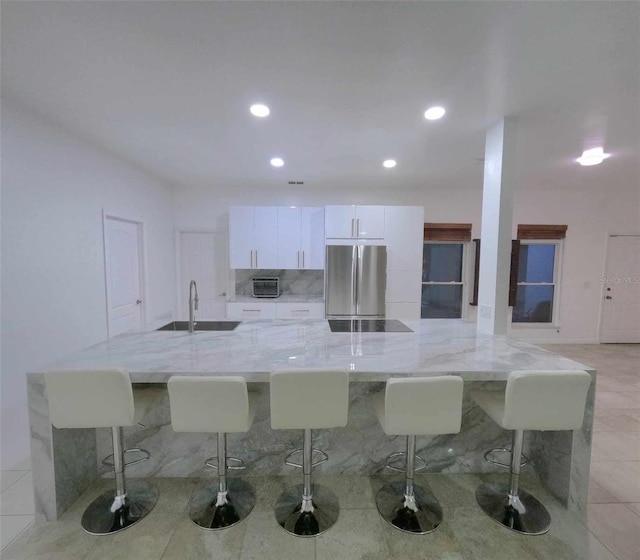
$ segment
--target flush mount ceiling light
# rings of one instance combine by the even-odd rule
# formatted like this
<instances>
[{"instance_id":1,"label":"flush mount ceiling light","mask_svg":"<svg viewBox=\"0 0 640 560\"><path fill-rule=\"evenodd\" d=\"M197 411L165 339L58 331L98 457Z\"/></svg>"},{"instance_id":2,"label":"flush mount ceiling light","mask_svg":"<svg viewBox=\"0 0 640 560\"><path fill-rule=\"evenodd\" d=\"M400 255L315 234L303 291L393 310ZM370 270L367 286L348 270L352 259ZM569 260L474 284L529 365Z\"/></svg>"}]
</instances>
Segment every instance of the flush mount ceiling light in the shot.
<instances>
[{"instance_id":1,"label":"flush mount ceiling light","mask_svg":"<svg viewBox=\"0 0 640 560\"><path fill-rule=\"evenodd\" d=\"M386 168L391 168L395 167L397 163L396 160L390 159L388 159L383 162L383 166Z\"/></svg>"},{"instance_id":2,"label":"flush mount ceiling light","mask_svg":"<svg viewBox=\"0 0 640 560\"><path fill-rule=\"evenodd\" d=\"M427 109L424 114L425 119L430 120L437 120L443 117L446 112L444 108L439 106L435 106Z\"/></svg>"},{"instance_id":3,"label":"flush mount ceiling light","mask_svg":"<svg viewBox=\"0 0 640 560\"><path fill-rule=\"evenodd\" d=\"M581 157L576 160L580 165L585 166L589 166L596 165L602 163L602 161L610 156L610 154L605 154L602 147L597 147L584 151Z\"/></svg>"},{"instance_id":4,"label":"flush mount ceiling light","mask_svg":"<svg viewBox=\"0 0 640 560\"><path fill-rule=\"evenodd\" d=\"M259 117L265 117L269 115L270 114L270 110L266 105L262 104L255 104L250 107L250 111L254 116Z\"/></svg>"},{"instance_id":5,"label":"flush mount ceiling light","mask_svg":"<svg viewBox=\"0 0 640 560\"><path fill-rule=\"evenodd\" d=\"M270 160L271 165L275 167L281 167L284 165L284 161L283 159L278 157L275 157Z\"/></svg>"}]
</instances>

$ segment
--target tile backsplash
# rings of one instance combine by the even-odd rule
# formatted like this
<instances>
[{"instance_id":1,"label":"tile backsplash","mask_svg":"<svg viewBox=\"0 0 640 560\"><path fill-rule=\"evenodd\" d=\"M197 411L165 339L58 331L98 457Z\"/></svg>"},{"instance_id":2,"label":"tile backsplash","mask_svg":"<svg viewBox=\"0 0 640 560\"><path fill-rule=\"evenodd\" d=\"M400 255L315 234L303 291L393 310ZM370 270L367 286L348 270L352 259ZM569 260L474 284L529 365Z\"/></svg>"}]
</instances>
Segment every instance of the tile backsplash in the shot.
<instances>
[{"instance_id":1,"label":"tile backsplash","mask_svg":"<svg viewBox=\"0 0 640 560\"><path fill-rule=\"evenodd\" d=\"M237 269L235 272L235 290L236 296L252 296L252 278L257 277L278 277L280 280L280 287L281 295L322 296L324 289L324 270L285 270L263 269Z\"/></svg>"}]
</instances>

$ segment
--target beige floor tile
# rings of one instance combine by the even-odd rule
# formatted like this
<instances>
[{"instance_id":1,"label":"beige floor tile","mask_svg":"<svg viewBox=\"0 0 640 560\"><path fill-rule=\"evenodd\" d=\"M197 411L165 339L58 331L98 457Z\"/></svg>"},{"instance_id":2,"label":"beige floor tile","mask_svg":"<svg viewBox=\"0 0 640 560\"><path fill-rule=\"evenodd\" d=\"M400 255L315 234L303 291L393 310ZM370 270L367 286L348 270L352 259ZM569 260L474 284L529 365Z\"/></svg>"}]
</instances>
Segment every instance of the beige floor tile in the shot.
<instances>
[{"instance_id":1,"label":"beige floor tile","mask_svg":"<svg viewBox=\"0 0 640 560\"><path fill-rule=\"evenodd\" d=\"M316 538L316 560L325 560L346 559L353 560L386 560L389 556L388 548L382 533L382 521L376 509L361 509L359 510L342 510L335 525L326 532Z\"/></svg>"},{"instance_id":2,"label":"beige floor tile","mask_svg":"<svg viewBox=\"0 0 640 560\"><path fill-rule=\"evenodd\" d=\"M28 474L31 471L0 471L0 492L3 492L16 482Z\"/></svg>"},{"instance_id":3,"label":"beige floor tile","mask_svg":"<svg viewBox=\"0 0 640 560\"><path fill-rule=\"evenodd\" d=\"M246 531L240 558L244 560L313 560L315 556L315 549L316 539L295 537L285 532L277 523L273 511L253 511L246 520Z\"/></svg>"},{"instance_id":4,"label":"beige floor tile","mask_svg":"<svg viewBox=\"0 0 640 560\"><path fill-rule=\"evenodd\" d=\"M614 431L621 432L640 432L640 417L636 418L633 414L633 411L612 409L608 410L609 414L599 416L594 419L594 431L605 432L610 432Z\"/></svg>"},{"instance_id":5,"label":"beige floor tile","mask_svg":"<svg viewBox=\"0 0 640 560\"><path fill-rule=\"evenodd\" d=\"M169 513L154 510L148 516L135 525L122 532L106 537L99 537L95 544L83 560L160 560L179 522L182 518L182 512Z\"/></svg>"},{"instance_id":6,"label":"beige floor tile","mask_svg":"<svg viewBox=\"0 0 640 560\"><path fill-rule=\"evenodd\" d=\"M621 560L638 560L640 548L640 517L622 504L590 504L587 508L587 526L602 543Z\"/></svg>"},{"instance_id":7,"label":"beige floor tile","mask_svg":"<svg viewBox=\"0 0 640 560\"><path fill-rule=\"evenodd\" d=\"M185 517L179 523L161 560L185 560L189 559L214 560L237 560L240 556L241 549L247 526L247 519L234 526L218 531L211 531L202 529L195 525L189 518Z\"/></svg>"},{"instance_id":8,"label":"beige floor tile","mask_svg":"<svg viewBox=\"0 0 640 560\"><path fill-rule=\"evenodd\" d=\"M16 516L6 515L0 517L0 550L4 550L6 548L18 537L34 523L35 515Z\"/></svg>"},{"instance_id":9,"label":"beige floor tile","mask_svg":"<svg viewBox=\"0 0 640 560\"><path fill-rule=\"evenodd\" d=\"M593 462L591 466L591 478L604 489L617 497L620 501L635 503L640 502L640 462L623 461L619 462Z\"/></svg>"},{"instance_id":10,"label":"beige floor tile","mask_svg":"<svg viewBox=\"0 0 640 560\"><path fill-rule=\"evenodd\" d=\"M597 378L596 388L598 392L623 392L631 390L635 390L632 384L621 381L617 379L611 377L607 377L600 375Z\"/></svg>"},{"instance_id":11,"label":"beige floor tile","mask_svg":"<svg viewBox=\"0 0 640 560\"><path fill-rule=\"evenodd\" d=\"M640 402L637 402L632 399L625 396L625 394L612 392L596 392L596 398L595 400L596 408L617 409L636 409L640 408Z\"/></svg>"},{"instance_id":12,"label":"beige floor tile","mask_svg":"<svg viewBox=\"0 0 640 560\"><path fill-rule=\"evenodd\" d=\"M628 507L633 511L639 515L640 515L640 503L626 503L628 504L624 504Z\"/></svg>"},{"instance_id":13,"label":"beige floor tile","mask_svg":"<svg viewBox=\"0 0 640 560\"><path fill-rule=\"evenodd\" d=\"M2 492L0 502L0 511L1 515L31 515L35 513L33 494L32 474L29 472Z\"/></svg>"},{"instance_id":14,"label":"beige floor tile","mask_svg":"<svg viewBox=\"0 0 640 560\"><path fill-rule=\"evenodd\" d=\"M588 503L619 503L621 500L606 490L596 482L592 479L590 479L588 493Z\"/></svg>"},{"instance_id":15,"label":"beige floor tile","mask_svg":"<svg viewBox=\"0 0 640 560\"><path fill-rule=\"evenodd\" d=\"M599 432L593 434L592 445L592 453L591 458L592 462L601 461L640 461L640 440L635 433L619 432Z\"/></svg>"}]
</instances>

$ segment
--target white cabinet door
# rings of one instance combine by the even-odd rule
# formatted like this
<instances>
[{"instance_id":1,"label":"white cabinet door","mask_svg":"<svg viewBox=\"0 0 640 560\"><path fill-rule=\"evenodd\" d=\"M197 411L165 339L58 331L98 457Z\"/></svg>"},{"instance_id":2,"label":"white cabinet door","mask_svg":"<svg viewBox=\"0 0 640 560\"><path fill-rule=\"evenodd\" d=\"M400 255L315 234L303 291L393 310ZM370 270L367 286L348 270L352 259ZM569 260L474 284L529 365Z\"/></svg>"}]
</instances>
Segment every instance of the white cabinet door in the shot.
<instances>
[{"instance_id":1,"label":"white cabinet door","mask_svg":"<svg viewBox=\"0 0 640 560\"><path fill-rule=\"evenodd\" d=\"M251 206L231 206L229 212L229 247L230 267L233 269L242 269L255 268L254 263L254 208Z\"/></svg>"},{"instance_id":2,"label":"white cabinet door","mask_svg":"<svg viewBox=\"0 0 640 560\"><path fill-rule=\"evenodd\" d=\"M324 269L325 263L325 213L323 207L302 207L301 212L300 241L301 261L300 268L309 269Z\"/></svg>"},{"instance_id":3,"label":"white cabinet door","mask_svg":"<svg viewBox=\"0 0 640 560\"><path fill-rule=\"evenodd\" d=\"M325 234L327 239L338 238L351 238L355 237L355 206L325 206Z\"/></svg>"},{"instance_id":4,"label":"white cabinet door","mask_svg":"<svg viewBox=\"0 0 640 560\"><path fill-rule=\"evenodd\" d=\"M251 302L229 302L227 305L227 319L275 319L277 304L273 303Z\"/></svg>"},{"instance_id":5,"label":"white cabinet door","mask_svg":"<svg viewBox=\"0 0 640 560\"><path fill-rule=\"evenodd\" d=\"M324 303L277 303L277 319L323 319L325 315L324 312Z\"/></svg>"},{"instance_id":6,"label":"white cabinet door","mask_svg":"<svg viewBox=\"0 0 640 560\"><path fill-rule=\"evenodd\" d=\"M386 206L385 211L385 240L387 247L387 261L389 270L422 270L422 261L424 230L424 208L417 206Z\"/></svg>"},{"instance_id":7,"label":"white cabinet door","mask_svg":"<svg viewBox=\"0 0 640 560\"><path fill-rule=\"evenodd\" d=\"M356 233L355 237L362 239L383 239L385 236L384 224L385 226L385 210L384 206L357 206L355 216L356 222L355 227Z\"/></svg>"},{"instance_id":8,"label":"white cabinet door","mask_svg":"<svg viewBox=\"0 0 640 560\"><path fill-rule=\"evenodd\" d=\"M277 260L277 230L278 226L277 207L254 207L254 268L270 269L274 269L278 267Z\"/></svg>"},{"instance_id":9,"label":"white cabinet door","mask_svg":"<svg viewBox=\"0 0 640 560\"><path fill-rule=\"evenodd\" d=\"M415 302L418 306L421 299L421 271L417 270L411 271L396 271L387 270L386 301L396 303L402 302L406 303Z\"/></svg>"},{"instance_id":10,"label":"white cabinet door","mask_svg":"<svg viewBox=\"0 0 640 560\"><path fill-rule=\"evenodd\" d=\"M277 269L296 269L303 268L303 257L301 253L301 219L302 209L298 207L278 207L277 212Z\"/></svg>"}]
</instances>

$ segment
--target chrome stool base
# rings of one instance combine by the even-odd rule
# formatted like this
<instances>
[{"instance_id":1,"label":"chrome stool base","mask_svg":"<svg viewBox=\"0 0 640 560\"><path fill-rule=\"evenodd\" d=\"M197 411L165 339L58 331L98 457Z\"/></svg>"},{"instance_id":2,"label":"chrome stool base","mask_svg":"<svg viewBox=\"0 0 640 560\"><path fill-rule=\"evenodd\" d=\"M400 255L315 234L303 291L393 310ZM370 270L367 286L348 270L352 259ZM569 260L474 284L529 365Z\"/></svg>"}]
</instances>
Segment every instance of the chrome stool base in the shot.
<instances>
[{"instance_id":1,"label":"chrome stool base","mask_svg":"<svg viewBox=\"0 0 640 560\"><path fill-rule=\"evenodd\" d=\"M476 498L477 502L484 512L496 522L515 532L528 535L540 535L549 531L551 523L550 514L538 500L530 494L521 490L518 491L518 496L515 500L509 496L509 485L498 483L488 483L480 486L476 491Z\"/></svg>"},{"instance_id":2,"label":"chrome stool base","mask_svg":"<svg viewBox=\"0 0 640 560\"><path fill-rule=\"evenodd\" d=\"M407 498L405 494L406 481L396 481L384 485L378 492L376 496L376 506L383 519L398 529L408 533L417 534L425 534L435 531L441 523L443 516L442 509L436 498L422 487L414 485L413 490L414 494L412 498Z\"/></svg>"},{"instance_id":3,"label":"chrome stool base","mask_svg":"<svg viewBox=\"0 0 640 560\"><path fill-rule=\"evenodd\" d=\"M212 484L197 491L191 500L189 506L189 516L192 522L201 528L211 530L223 529L234 525L242 521L251 511L255 504L255 496L250 485L243 480L233 479L227 481L227 492L219 493L218 483Z\"/></svg>"},{"instance_id":4,"label":"chrome stool base","mask_svg":"<svg viewBox=\"0 0 640 560\"><path fill-rule=\"evenodd\" d=\"M332 491L323 486L313 485L311 504L307 504L303 509L303 493L304 485L300 484L284 491L280 496L275 507L275 514L278 524L287 532L296 536L309 537L319 535L327 531L338 520L339 510L338 499Z\"/></svg>"},{"instance_id":5,"label":"chrome stool base","mask_svg":"<svg viewBox=\"0 0 640 560\"><path fill-rule=\"evenodd\" d=\"M81 525L85 532L94 535L101 535L117 533L135 524L147 516L156 504L158 497L158 491L152 486L144 482L130 482L128 486L124 499L120 504L116 499L116 494L114 490L107 491L94 500L85 511L82 517Z\"/></svg>"}]
</instances>

